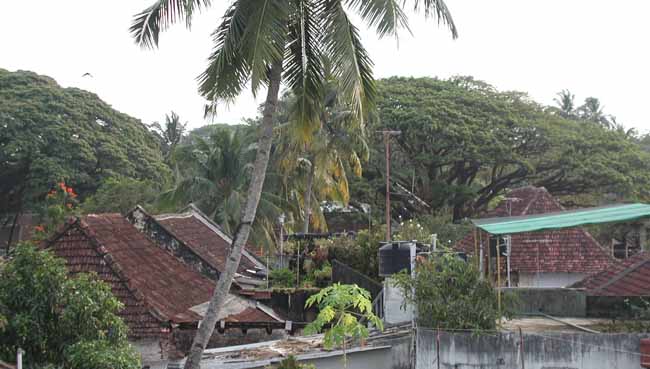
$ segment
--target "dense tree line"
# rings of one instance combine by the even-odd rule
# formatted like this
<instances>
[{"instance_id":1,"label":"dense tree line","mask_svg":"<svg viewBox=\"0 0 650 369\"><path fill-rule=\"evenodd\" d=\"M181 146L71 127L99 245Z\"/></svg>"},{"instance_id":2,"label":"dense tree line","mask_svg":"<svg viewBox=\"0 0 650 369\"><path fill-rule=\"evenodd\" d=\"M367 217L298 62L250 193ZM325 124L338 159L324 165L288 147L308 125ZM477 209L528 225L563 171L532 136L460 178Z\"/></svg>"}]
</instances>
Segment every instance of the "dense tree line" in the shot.
<instances>
[{"instance_id":1,"label":"dense tree line","mask_svg":"<svg viewBox=\"0 0 650 369\"><path fill-rule=\"evenodd\" d=\"M555 195L573 198L578 195L589 199L584 205L592 205L606 194L613 195L618 199L646 198L648 194L650 157L647 152L647 137L641 138L626 130L602 112L597 99L588 98L584 106L545 107L531 100L527 95L517 92L502 92L487 84L469 77L456 77L448 80L395 77L379 81L378 117L370 131L385 129L401 130L401 134L393 139L393 181L401 184L426 202L432 212L451 211L455 220L474 215L484 209L507 189L528 184L545 187ZM384 172L383 143L379 135L373 135L371 160L364 173L364 180L353 183L353 197L358 201L370 202L382 209ZM411 216L420 212L408 199L402 201L397 197L395 207L396 213Z\"/></svg>"},{"instance_id":2,"label":"dense tree line","mask_svg":"<svg viewBox=\"0 0 650 369\"><path fill-rule=\"evenodd\" d=\"M58 183L63 181L74 187L81 199L93 194L108 178L127 178L150 181L162 185L168 180L171 172L168 166L164 163L159 140L146 126L136 119L115 110L92 93L74 88L62 88L51 78L24 71L12 72L0 69L0 214L15 213L24 210L34 210L44 199L48 191Z\"/></svg>"}]
</instances>

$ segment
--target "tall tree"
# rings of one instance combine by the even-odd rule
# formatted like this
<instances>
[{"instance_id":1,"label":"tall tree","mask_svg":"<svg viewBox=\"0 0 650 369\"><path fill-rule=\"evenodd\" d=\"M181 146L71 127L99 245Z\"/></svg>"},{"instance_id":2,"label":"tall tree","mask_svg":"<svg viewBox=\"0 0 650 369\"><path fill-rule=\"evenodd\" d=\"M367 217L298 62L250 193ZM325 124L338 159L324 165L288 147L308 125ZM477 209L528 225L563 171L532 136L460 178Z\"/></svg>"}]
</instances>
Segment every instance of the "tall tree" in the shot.
<instances>
[{"instance_id":1,"label":"tall tree","mask_svg":"<svg viewBox=\"0 0 650 369\"><path fill-rule=\"evenodd\" d=\"M612 128L612 123L604 112L601 104L599 99L594 97L587 97L584 102L577 110L579 114L580 118L589 121L600 124L607 128Z\"/></svg>"},{"instance_id":2,"label":"tall tree","mask_svg":"<svg viewBox=\"0 0 650 369\"><path fill-rule=\"evenodd\" d=\"M151 127L154 128L154 132L158 135L161 143L161 147L165 160L169 165L175 149L180 142L185 132L188 122L182 123L178 114L171 110L171 113L165 115L165 121L164 126L157 122L152 123Z\"/></svg>"},{"instance_id":3,"label":"tall tree","mask_svg":"<svg viewBox=\"0 0 650 369\"><path fill-rule=\"evenodd\" d=\"M398 1L324 0L236 0L231 2L213 36L215 47L206 70L199 78L199 90L213 107L219 102L233 100L249 82L255 96L264 85L268 87L264 105L260 136L245 208L233 239L232 249L224 272L218 283L203 320L194 339L185 367L189 369L198 369L202 352L213 332L218 313L230 288L231 282L241 257L241 251L248 238L262 191L272 143L274 116L281 83L285 83L301 101L296 113L303 116L303 121L316 120L321 109L323 77L322 67L324 58L331 60L335 77L341 81L343 97L349 100L354 112L360 116L370 109L375 95L371 60L361 42L358 30L348 17L347 10L355 12L381 36L396 35L400 29L408 27L407 18ZM183 21L189 26L194 15L211 4L211 0L159 0L136 16L131 31L137 43L146 47L158 46L159 33L178 21ZM455 38L456 29L448 9L442 0L412 1L415 10L422 10L426 15L435 17L448 26Z\"/></svg>"},{"instance_id":4,"label":"tall tree","mask_svg":"<svg viewBox=\"0 0 650 369\"><path fill-rule=\"evenodd\" d=\"M557 107L560 111L561 115L566 118L573 117L575 114L575 95L571 93L568 89L564 89L558 93L556 98L554 100L557 105Z\"/></svg>"},{"instance_id":5,"label":"tall tree","mask_svg":"<svg viewBox=\"0 0 650 369\"><path fill-rule=\"evenodd\" d=\"M245 192L251 177L252 164L255 154L255 146L249 143L244 128L232 129L218 128L206 139L196 135L191 144L179 146L176 159L179 166L178 177L174 187L161 195L159 203L164 208L172 208L183 207L192 202L212 218L229 234L233 234L238 224L245 201ZM271 243L268 235L274 233L267 230L266 225L273 222L281 212L284 204L280 196L265 190L260 197L260 208L253 226L253 237L256 244Z\"/></svg>"},{"instance_id":6,"label":"tall tree","mask_svg":"<svg viewBox=\"0 0 650 369\"><path fill-rule=\"evenodd\" d=\"M284 145L284 154L279 167L295 182L305 182L298 200L303 216L302 232L307 233L311 224L323 229L325 225L324 218L320 209L320 200L330 200L340 202L346 205L350 200L347 172L351 171L355 176L362 176L362 163L368 160L369 151L365 135L365 124L351 110L341 98L338 92L338 81L328 77L323 96L322 110L315 127L311 127L309 122L301 122L299 116L287 114L289 122L285 125L289 142ZM292 110L297 102L295 98L287 97L283 100L288 100L287 109ZM325 68L327 77L329 69ZM297 178L296 173L302 178Z\"/></svg>"}]
</instances>

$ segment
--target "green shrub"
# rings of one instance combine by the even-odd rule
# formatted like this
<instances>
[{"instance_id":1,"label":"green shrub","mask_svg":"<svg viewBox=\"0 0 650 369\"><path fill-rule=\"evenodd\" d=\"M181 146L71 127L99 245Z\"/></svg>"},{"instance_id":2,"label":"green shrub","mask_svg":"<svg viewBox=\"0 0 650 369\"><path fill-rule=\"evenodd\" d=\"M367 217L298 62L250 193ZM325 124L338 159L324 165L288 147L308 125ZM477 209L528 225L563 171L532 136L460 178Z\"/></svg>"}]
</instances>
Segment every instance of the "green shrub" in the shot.
<instances>
[{"instance_id":1,"label":"green shrub","mask_svg":"<svg viewBox=\"0 0 650 369\"><path fill-rule=\"evenodd\" d=\"M428 327L437 327L445 329L465 329L478 331L485 330L495 330L501 315L510 316L512 309L512 301L507 298L502 299L501 313L499 310L496 291L486 279L482 279L475 263L465 262L457 257L452 253L445 253L433 259L420 262L416 268L416 276L414 280L406 271L395 275L395 282L405 295L405 303L416 304L419 324Z\"/></svg>"},{"instance_id":2,"label":"green shrub","mask_svg":"<svg viewBox=\"0 0 650 369\"><path fill-rule=\"evenodd\" d=\"M278 268L280 269L275 269L270 272L270 279L273 287L278 288L290 288L295 287L295 274L290 270L286 268Z\"/></svg>"}]
</instances>

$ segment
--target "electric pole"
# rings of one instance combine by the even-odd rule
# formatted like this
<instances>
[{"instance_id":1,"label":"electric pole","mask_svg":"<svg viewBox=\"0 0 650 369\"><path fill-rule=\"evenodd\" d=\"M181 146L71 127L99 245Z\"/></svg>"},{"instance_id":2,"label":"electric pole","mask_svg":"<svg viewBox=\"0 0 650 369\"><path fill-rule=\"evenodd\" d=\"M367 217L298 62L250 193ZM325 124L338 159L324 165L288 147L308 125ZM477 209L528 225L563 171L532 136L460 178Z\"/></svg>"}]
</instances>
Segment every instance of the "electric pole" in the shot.
<instances>
[{"instance_id":1,"label":"electric pole","mask_svg":"<svg viewBox=\"0 0 650 369\"><path fill-rule=\"evenodd\" d=\"M391 241L391 220L390 213L391 209L390 202L390 136L397 136L401 134L401 131L389 130L382 130L377 133L382 133L384 138L386 161L386 209L385 213L386 219L386 241L389 242Z\"/></svg>"}]
</instances>

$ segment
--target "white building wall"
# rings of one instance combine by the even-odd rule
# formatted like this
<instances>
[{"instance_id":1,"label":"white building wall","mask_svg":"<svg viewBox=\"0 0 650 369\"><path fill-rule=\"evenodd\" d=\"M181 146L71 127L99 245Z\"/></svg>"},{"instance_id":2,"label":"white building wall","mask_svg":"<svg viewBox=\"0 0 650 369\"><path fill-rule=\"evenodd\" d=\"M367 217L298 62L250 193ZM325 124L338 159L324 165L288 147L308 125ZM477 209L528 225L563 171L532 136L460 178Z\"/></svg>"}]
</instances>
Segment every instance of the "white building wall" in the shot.
<instances>
[{"instance_id":1,"label":"white building wall","mask_svg":"<svg viewBox=\"0 0 650 369\"><path fill-rule=\"evenodd\" d=\"M574 273L559 272L555 273L519 273L519 282L518 287L538 287L542 288L557 287L566 287L585 278L588 274L580 273Z\"/></svg>"},{"instance_id":2,"label":"white building wall","mask_svg":"<svg viewBox=\"0 0 650 369\"><path fill-rule=\"evenodd\" d=\"M405 303L405 298L401 290L393 285L392 278L387 277L384 282L383 296L384 300L384 321L388 324L394 324L406 322L410 322L413 317L413 308L410 304L404 308L401 306Z\"/></svg>"}]
</instances>

